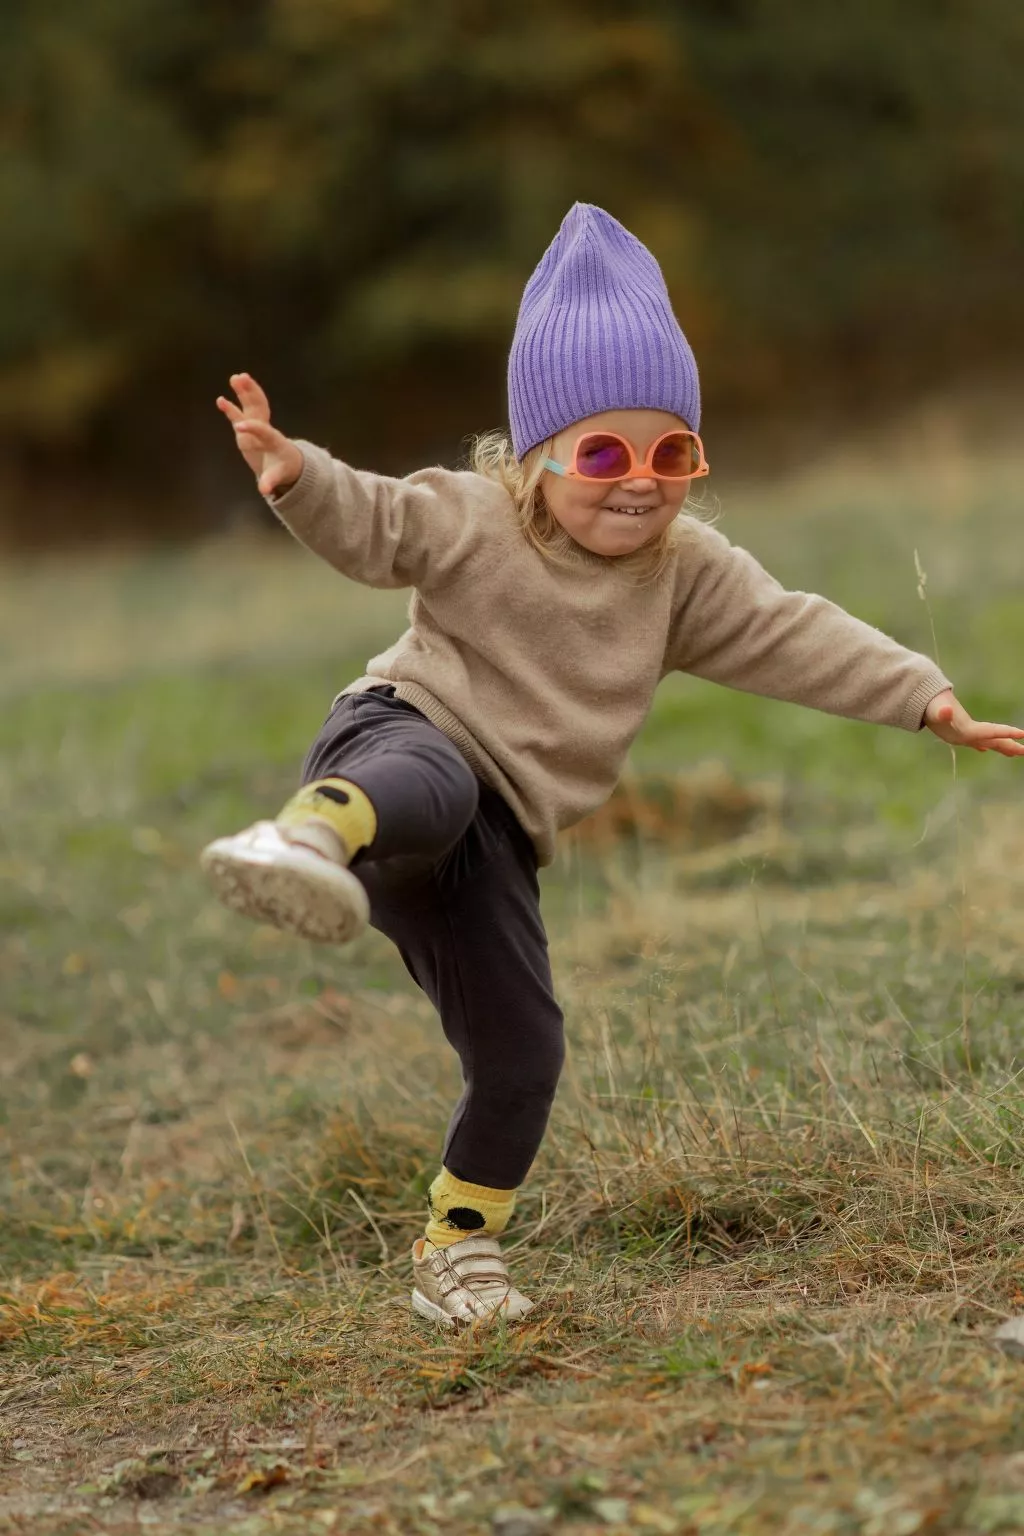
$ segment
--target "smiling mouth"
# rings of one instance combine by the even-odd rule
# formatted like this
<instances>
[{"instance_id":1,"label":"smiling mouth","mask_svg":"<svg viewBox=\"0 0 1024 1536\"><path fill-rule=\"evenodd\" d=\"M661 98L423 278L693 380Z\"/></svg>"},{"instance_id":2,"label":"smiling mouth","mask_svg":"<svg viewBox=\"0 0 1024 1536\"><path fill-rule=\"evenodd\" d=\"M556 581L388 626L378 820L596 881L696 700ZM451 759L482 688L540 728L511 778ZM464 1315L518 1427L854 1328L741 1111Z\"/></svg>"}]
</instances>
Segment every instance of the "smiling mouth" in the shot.
<instances>
[{"instance_id":1,"label":"smiling mouth","mask_svg":"<svg viewBox=\"0 0 1024 1536\"><path fill-rule=\"evenodd\" d=\"M633 507L617 506L606 507L605 509L613 513L635 517L645 515L656 509L652 506L645 505Z\"/></svg>"}]
</instances>

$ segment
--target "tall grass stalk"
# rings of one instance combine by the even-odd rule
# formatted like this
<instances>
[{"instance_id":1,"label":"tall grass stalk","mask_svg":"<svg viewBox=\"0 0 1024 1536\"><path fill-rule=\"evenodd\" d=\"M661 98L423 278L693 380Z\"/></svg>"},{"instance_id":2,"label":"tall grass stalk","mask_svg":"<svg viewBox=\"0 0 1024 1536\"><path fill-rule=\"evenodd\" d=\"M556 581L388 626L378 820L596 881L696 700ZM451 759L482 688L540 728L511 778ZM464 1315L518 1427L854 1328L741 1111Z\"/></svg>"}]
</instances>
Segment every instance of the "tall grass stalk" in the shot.
<instances>
[{"instance_id":1,"label":"tall grass stalk","mask_svg":"<svg viewBox=\"0 0 1024 1536\"><path fill-rule=\"evenodd\" d=\"M955 820L956 857L959 889L961 933L961 1031L966 1065L969 1073L973 1073L970 1034L970 1009L968 993L969 905L963 839L962 803L956 749L950 745L951 766ZM941 667L941 662L934 616L927 592L927 575L916 548L913 553L919 599L924 603L932 638L933 658L937 666Z\"/></svg>"}]
</instances>

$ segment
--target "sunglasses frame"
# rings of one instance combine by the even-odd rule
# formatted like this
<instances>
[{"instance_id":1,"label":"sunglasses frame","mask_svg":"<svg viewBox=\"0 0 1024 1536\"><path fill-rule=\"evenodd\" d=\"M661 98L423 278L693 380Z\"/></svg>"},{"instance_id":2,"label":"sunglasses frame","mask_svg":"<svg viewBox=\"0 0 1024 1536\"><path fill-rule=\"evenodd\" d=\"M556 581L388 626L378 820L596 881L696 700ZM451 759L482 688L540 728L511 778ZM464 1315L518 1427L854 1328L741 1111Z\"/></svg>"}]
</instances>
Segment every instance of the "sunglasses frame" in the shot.
<instances>
[{"instance_id":1,"label":"sunglasses frame","mask_svg":"<svg viewBox=\"0 0 1024 1536\"><path fill-rule=\"evenodd\" d=\"M544 467L567 478L591 483L610 483L637 478L648 478L676 482L708 475L710 466L706 460L700 436L686 428L678 428L661 434L649 447L644 461L640 463L633 444L621 434L613 431L592 430L581 434L574 443L570 464L563 465L551 458L545 458ZM630 465L627 473L614 476L583 475L576 467L581 445L591 437L609 438L621 443L629 453ZM698 467L685 475L669 476L656 472L652 465L658 448L664 439L680 435L690 437L696 445L699 457Z\"/></svg>"}]
</instances>

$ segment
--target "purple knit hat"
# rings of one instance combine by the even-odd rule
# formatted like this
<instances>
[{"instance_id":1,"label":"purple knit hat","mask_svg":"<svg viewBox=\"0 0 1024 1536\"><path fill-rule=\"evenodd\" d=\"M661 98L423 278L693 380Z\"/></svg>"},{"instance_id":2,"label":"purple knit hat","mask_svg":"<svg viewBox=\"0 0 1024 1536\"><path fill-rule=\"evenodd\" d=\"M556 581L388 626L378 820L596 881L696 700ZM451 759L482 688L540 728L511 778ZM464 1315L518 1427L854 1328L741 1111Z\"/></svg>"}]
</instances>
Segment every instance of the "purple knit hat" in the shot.
<instances>
[{"instance_id":1,"label":"purple knit hat","mask_svg":"<svg viewBox=\"0 0 1024 1536\"><path fill-rule=\"evenodd\" d=\"M582 418L606 409L659 408L682 417L693 431L699 430L700 396L697 368L693 353L673 313L663 275L652 253L621 224L598 206L575 202L525 287L508 361L509 414L514 450L520 459L530 448Z\"/></svg>"}]
</instances>

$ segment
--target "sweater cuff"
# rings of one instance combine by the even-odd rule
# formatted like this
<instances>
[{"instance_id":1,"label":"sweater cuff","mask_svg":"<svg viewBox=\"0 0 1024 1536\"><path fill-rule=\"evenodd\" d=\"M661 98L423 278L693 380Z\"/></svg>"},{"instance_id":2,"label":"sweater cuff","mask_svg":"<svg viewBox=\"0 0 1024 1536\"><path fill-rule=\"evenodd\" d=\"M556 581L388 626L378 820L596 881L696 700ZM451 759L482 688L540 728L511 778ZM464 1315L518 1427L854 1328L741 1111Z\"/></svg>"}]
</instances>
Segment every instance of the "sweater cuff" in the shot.
<instances>
[{"instance_id":1,"label":"sweater cuff","mask_svg":"<svg viewBox=\"0 0 1024 1536\"><path fill-rule=\"evenodd\" d=\"M918 683L909 697L901 717L897 723L902 728L912 732L920 731L924 726L924 713L929 703L939 694L947 690L952 689L953 685L938 668L931 668Z\"/></svg>"},{"instance_id":2,"label":"sweater cuff","mask_svg":"<svg viewBox=\"0 0 1024 1536\"><path fill-rule=\"evenodd\" d=\"M319 471L316 463L314 446L302 440L293 440L303 456L303 465L299 478L283 491L265 496L264 499L276 514L285 515L306 500L313 491L319 478Z\"/></svg>"}]
</instances>

